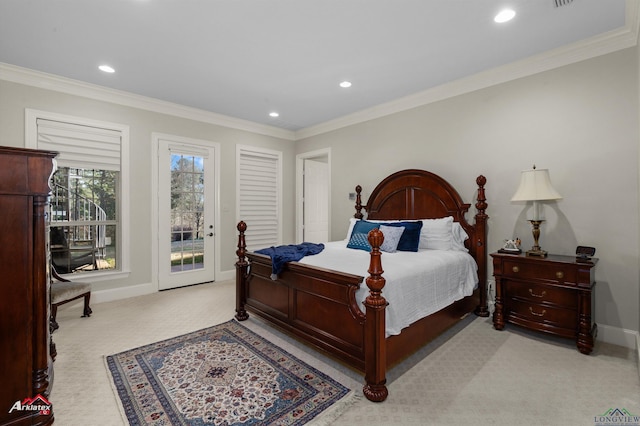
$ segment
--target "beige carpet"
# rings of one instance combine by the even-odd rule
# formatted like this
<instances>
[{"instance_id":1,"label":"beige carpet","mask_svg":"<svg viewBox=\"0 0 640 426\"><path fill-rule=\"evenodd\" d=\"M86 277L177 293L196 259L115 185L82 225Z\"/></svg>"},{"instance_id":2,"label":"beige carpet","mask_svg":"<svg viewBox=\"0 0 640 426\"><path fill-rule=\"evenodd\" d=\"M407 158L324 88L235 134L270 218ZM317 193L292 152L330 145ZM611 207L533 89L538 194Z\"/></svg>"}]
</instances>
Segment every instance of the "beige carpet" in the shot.
<instances>
[{"instance_id":1,"label":"beige carpet","mask_svg":"<svg viewBox=\"0 0 640 426\"><path fill-rule=\"evenodd\" d=\"M595 425L594 418L613 408L625 409L633 414L640 415L640 383L635 351L598 342L592 355L586 356L579 353L571 341L547 337L511 326L500 332L494 330L489 319L478 318L467 321L468 325L430 353L434 345L388 373L390 397L384 403L376 404L362 398L332 424L346 425ZM125 300L92 305L94 313L91 318L81 318L81 304L67 305L59 308L58 321L61 327L53 335L58 350L53 391L51 395L57 426L94 426L123 425L122 420L103 360L104 356L214 325L232 319L234 312L234 282L227 281L167 291ZM333 363L292 340L290 344L325 362ZM359 381L359 375L336 364L341 371ZM260 322L254 321L253 326L260 327Z\"/></svg>"}]
</instances>

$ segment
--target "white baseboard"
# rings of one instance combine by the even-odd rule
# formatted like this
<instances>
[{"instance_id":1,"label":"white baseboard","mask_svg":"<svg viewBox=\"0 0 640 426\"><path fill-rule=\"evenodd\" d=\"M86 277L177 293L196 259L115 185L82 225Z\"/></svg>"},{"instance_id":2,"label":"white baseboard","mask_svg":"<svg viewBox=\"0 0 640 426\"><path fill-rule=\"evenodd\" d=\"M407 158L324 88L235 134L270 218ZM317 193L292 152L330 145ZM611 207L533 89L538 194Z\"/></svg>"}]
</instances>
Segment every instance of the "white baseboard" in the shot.
<instances>
[{"instance_id":1,"label":"white baseboard","mask_svg":"<svg viewBox=\"0 0 640 426\"><path fill-rule=\"evenodd\" d=\"M639 337L638 332L621 328L606 325L598 324L598 330L596 340L621 346L635 350L640 343L638 341Z\"/></svg>"}]
</instances>

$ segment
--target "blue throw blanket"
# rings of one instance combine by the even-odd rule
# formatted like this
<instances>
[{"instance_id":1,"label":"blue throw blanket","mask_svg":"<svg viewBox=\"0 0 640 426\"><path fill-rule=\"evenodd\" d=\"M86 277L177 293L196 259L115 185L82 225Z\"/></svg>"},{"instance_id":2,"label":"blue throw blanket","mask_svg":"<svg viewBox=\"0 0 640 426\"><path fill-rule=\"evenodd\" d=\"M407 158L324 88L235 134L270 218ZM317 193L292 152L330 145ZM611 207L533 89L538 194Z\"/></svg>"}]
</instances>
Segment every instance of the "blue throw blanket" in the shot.
<instances>
[{"instance_id":1,"label":"blue throw blanket","mask_svg":"<svg viewBox=\"0 0 640 426\"><path fill-rule=\"evenodd\" d=\"M286 262L291 261L296 261L302 259L304 256L318 254L324 249L324 244L318 244L305 242L297 245L285 245L257 250L256 253L267 255L271 257L272 261L272 273L271 277L273 280L277 279L277 275L281 272Z\"/></svg>"}]
</instances>

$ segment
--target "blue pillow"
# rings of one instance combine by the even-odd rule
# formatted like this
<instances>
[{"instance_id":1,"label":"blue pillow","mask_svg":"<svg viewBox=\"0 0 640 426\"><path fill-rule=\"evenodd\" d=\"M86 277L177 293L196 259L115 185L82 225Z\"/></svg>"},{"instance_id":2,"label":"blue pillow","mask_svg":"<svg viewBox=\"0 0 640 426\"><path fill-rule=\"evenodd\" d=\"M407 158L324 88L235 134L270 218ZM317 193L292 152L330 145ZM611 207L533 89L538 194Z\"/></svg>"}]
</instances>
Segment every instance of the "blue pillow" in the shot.
<instances>
[{"instance_id":1,"label":"blue pillow","mask_svg":"<svg viewBox=\"0 0 640 426\"><path fill-rule=\"evenodd\" d=\"M397 247L397 251L406 251L417 252L419 247L421 230L423 225L423 221L418 221L414 222L398 222L384 223L385 226L405 227Z\"/></svg>"},{"instance_id":2,"label":"blue pillow","mask_svg":"<svg viewBox=\"0 0 640 426\"><path fill-rule=\"evenodd\" d=\"M358 249L367 251L371 252L372 248L368 241L368 233L373 229L379 228L380 224L378 223L374 223L362 220L358 220L355 224L352 231L350 239L347 245L347 248Z\"/></svg>"}]
</instances>

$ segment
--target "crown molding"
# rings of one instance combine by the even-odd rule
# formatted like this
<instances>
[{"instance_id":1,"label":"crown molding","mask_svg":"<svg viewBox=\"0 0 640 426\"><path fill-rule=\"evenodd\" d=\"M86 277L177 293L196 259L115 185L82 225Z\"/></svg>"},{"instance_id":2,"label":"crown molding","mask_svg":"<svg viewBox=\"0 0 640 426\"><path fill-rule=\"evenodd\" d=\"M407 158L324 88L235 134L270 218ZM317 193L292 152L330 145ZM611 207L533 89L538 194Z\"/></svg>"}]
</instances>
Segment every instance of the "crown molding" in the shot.
<instances>
[{"instance_id":1,"label":"crown molding","mask_svg":"<svg viewBox=\"0 0 640 426\"><path fill-rule=\"evenodd\" d=\"M460 95L532 75L635 46L638 38L640 1L626 0L625 26L596 36L509 64L488 70L385 103L332 120L302 129L295 132L296 141L367 121L383 117Z\"/></svg>"},{"instance_id":2,"label":"crown molding","mask_svg":"<svg viewBox=\"0 0 640 426\"><path fill-rule=\"evenodd\" d=\"M202 110L131 93L37 71L0 62L0 79L12 82L97 100L169 115L220 126L293 141L295 136L293 131L265 125L249 121Z\"/></svg>"}]
</instances>

